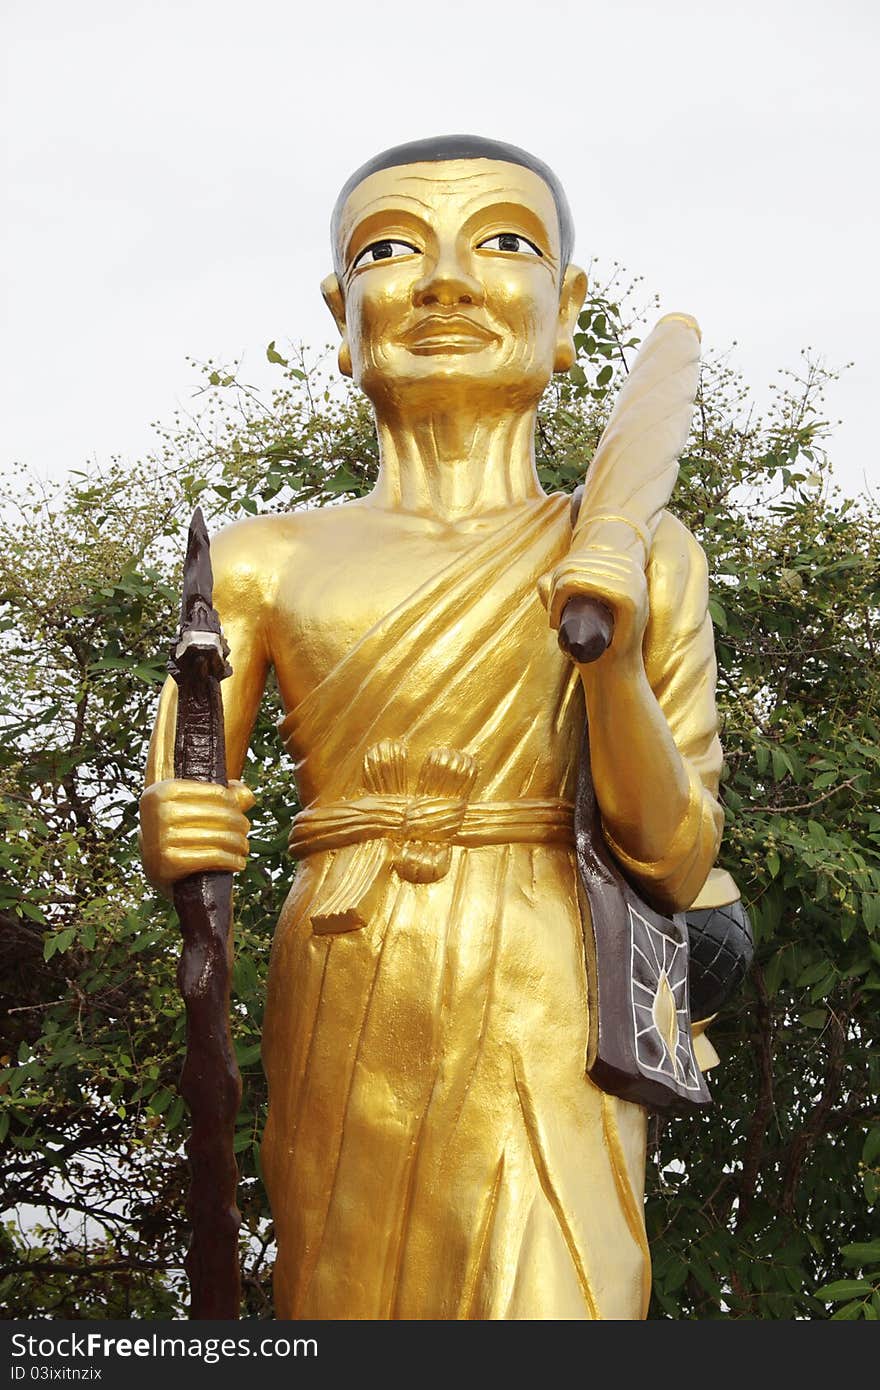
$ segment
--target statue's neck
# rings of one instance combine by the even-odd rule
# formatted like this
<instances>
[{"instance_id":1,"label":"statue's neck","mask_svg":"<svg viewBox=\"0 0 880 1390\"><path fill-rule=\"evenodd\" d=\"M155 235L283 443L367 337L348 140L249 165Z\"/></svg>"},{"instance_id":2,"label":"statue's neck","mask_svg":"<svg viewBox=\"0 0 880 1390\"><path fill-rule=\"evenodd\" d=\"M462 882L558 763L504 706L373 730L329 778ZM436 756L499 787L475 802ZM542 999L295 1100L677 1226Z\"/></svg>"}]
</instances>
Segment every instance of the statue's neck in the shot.
<instances>
[{"instance_id":1,"label":"statue's neck","mask_svg":"<svg viewBox=\"0 0 880 1390\"><path fill-rule=\"evenodd\" d=\"M536 471L534 454L535 406L499 417L440 408L419 417L398 415L383 409L376 417L380 457L379 477L369 499L371 505L418 514L451 524L543 495Z\"/></svg>"}]
</instances>

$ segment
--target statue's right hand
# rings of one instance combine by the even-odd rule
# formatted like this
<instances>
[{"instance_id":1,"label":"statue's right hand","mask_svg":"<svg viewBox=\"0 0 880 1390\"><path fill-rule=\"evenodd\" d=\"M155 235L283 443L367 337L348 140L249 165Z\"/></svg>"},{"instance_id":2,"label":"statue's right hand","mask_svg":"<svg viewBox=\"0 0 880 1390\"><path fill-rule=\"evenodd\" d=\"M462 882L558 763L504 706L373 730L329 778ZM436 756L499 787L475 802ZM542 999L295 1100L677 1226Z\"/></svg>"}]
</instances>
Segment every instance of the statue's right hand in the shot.
<instances>
[{"instance_id":1,"label":"statue's right hand","mask_svg":"<svg viewBox=\"0 0 880 1390\"><path fill-rule=\"evenodd\" d=\"M170 897L175 881L197 872L214 871L239 871L245 867L249 824L244 812L254 804L255 797L242 781L231 781L228 787L184 779L168 779L151 784L140 798L140 844L142 861L147 878L165 896Z\"/></svg>"}]
</instances>

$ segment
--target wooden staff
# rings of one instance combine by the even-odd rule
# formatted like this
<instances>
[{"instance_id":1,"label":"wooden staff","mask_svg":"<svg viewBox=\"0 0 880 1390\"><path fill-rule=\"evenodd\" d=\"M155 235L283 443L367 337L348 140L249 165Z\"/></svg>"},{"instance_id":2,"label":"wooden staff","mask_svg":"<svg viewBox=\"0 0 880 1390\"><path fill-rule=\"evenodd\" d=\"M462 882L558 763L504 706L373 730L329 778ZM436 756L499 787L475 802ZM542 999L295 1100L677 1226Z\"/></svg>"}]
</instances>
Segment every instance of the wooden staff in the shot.
<instances>
[{"instance_id":1,"label":"wooden staff","mask_svg":"<svg viewBox=\"0 0 880 1390\"><path fill-rule=\"evenodd\" d=\"M176 882L173 895L184 941L177 976L186 1009L188 1043L179 1087L191 1113L191 1132L186 1147L192 1172L187 1207L193 1233L185 1264L191 1291L192 1319L234 1319L239 1317L240 1289L238 1234L241 1219L236 1202L238 1171L232 1144L242 1087L230 1033L230 995L232 952L232 873L202 871ZM180 632L172 648L169 671L179 688L174 754L174 776L227 786L223 709L219 682L231 673L218 615L212 604L213 582L208 535L201 509L196 509L190 526L184 574Z\"/></svg>"},{"instance_id":2,"label":"wooden staff","mask_svg":"<svg viewBox=\"0 0 880 1390\"><path fill-rule=\"evenodd\" d=\"M572 559L602 537L603 523L624 523L643 543L645 564L662 510L668 504L678 473L678 460L687 440L699 378L700 334L696 320L685 314L670 314L661 319L643 345L620 392L585 478L570 553ZM561 647L581 664L596 660L607 648L613 637L613 615L600 600L578 594L566 601L557 630Z\"/></svg>"}]
</instances>

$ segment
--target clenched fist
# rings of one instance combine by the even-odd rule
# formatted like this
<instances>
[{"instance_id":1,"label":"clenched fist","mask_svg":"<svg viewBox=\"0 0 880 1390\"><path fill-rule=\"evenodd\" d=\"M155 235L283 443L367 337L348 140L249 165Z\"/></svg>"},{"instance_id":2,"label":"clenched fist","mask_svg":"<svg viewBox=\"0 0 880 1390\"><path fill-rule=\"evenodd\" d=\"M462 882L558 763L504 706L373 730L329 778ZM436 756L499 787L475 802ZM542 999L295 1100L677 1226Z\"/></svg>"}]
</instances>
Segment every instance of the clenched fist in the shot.
<instances>
[{"instance_id":1,"label":"clenched fist","mask_svg":"<svg viewBox=\"0 0 880 1390\"><path fill-rule=\"evenodd\" d=\"M247 835L250 827L244 812L254 805L254 795L242 781L231 781L228 787L182 779L168 779L151 784L140 799L140 836L141 854L147 878L160 893L171 898L174 882L196 872L235 872L244 868L248 851Z\"/></svg>"},{"instance_id":2,"label":"clenched fist","mask_svg":"<svg viewBox=\"0 0 880 1390\"><path fill-rule=\"evenodd\" d=\"M629 528L622 524L605 521L601 530L588 524L579 537L579 548L558 566L551 581L551 623L559 628L560 644L579 662L595 660L608 645L615 664L639 662L649 610L644 548ZM577 601L588 598L601 605L607 616L605 642L589 655L586 649L592 635L593 615ZM570 601L573 608L565 611Z\"/></svg>"}]
</instances>

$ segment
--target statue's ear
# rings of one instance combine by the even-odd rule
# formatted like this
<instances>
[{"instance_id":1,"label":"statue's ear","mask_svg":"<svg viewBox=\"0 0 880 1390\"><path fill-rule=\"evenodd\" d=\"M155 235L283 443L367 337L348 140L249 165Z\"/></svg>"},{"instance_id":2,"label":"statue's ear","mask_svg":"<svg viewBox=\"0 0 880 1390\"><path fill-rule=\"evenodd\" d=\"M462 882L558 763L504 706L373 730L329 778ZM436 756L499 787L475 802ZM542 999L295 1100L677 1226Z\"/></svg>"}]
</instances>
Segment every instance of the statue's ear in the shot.
<instances>
[{"instance_id":1,"label":"statue's ear","mask_svg":"<svg viewBox=\"0 0 880 1390\"><path fill-rule=\"evenodd\" d=\"M587 291L587 277L585 271L570 263L564 274L560 297L556 351L554 361L554 371L561 372L568 371L575 362L576 350L573 338L578 316L582 307Z\"/></svg>"},{"instance_id":2,"label":"statue's ear","mask_svg":"<svg viewBox=\"0 0 880 1390\"><path fill-rule=\"evenodd\" d=\"M352 376L351 354L348 341L344 298L336 273L331 273L321 282L321 293L333 317L342 338L339 349L338 358L339 368L343 375Z\"/></svg>"},{"instance_id":3,"label":"statue's ear","mask_svg":"<svg viewBox=\"0 0 880 1390\"><path fill-rule=\"evenodd\" d=\"M345 333L345 306L341 288L336 273L331 273L321 283L321 292L324 300L328 307L341 334Z\"/></svg>"}]
</instances>

